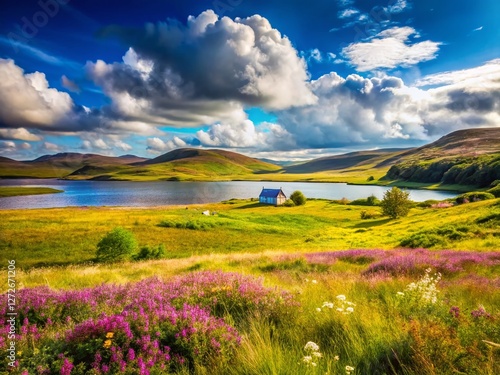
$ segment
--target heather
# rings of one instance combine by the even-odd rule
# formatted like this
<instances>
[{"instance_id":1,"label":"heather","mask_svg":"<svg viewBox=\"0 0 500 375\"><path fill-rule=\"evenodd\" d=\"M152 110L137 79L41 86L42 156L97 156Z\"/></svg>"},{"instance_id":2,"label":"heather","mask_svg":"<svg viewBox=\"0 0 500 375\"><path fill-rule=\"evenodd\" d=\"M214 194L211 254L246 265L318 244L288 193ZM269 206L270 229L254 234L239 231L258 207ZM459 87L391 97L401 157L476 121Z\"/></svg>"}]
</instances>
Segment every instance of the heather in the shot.
<instances>
[{"instance_id":1,"label":"heather","mask_svg":"<svg viewBox=\"0 0 500 375\"><path fill-rule=\"evenodd\" d=\"M186 259L83 266L65 269L65 277L71 278L81 274L91 275L97 285L83 288L55 289L36 284L45 284L64 285L58 267L21 272L19 281L33 286L19 290L19 337L17 374L69 374L300 374L413 374L418 375L467 373L494 374L499 372L500 354L494 345L500 342L500 305L498 268L500 264L498 252L437 251L400 249L392 250L358 249L334 252L242 254L228 256L216 255ZM134 268L136 273L123 273L129 281L116 284L97 282L112 273L113 267ZM151 273L165 276L147 277Z\"/></svg>"},{"instance_id":2,"label":"heather","mask_svg":"<svg viewBox=\"0 0 500 375\"><path fill-rule=\"evenodd\" d=\"M296 305L290 294L274 288L265 288L257 278L232 273L212 272L198 272L164 281L158 278L149 278L139 282L120 285L103 284L97 287L65 291L52 290L45 286L21 289L18 294L19 343L18 370L30 373L92 374L123 373L149 374L165 373L182 369L193 370L213 366L222 369L229 365L236 349L240 345L241 337L238 331L256 314L270 322L288 315L287 309ZM6 350L7 342L3 337L0 342L0 350ZM6 315L6 306L2 306L1 315Z\"/></svg>"}]
</instances>

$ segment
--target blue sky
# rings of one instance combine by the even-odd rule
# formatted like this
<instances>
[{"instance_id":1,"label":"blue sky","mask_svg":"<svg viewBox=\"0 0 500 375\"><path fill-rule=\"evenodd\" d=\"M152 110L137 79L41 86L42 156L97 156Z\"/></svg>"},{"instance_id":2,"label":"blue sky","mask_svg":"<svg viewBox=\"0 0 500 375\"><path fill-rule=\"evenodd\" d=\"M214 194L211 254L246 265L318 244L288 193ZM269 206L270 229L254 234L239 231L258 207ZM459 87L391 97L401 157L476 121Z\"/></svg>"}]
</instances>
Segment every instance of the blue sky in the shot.
<instances>
[{"instance_id":1,"label":"blue sky","mask_svg":"<svg viewBox=\"0 0 500 375\"><path fill-rule=\"evenodd\" d=\"M500 2L493 0L464 1L362 0L278 1L251 0L126 1L32 0L20 2L4 2L0 15L0 155L18 159L30 159L44 154L69 151L113 155L130 154L152 157L179 147L224 148L254 156L299 160L354 150L389 147L410 147L429 142L451 131L463 128L500 126L500 29L498 25Z\"/></svg>"}]
</instances>

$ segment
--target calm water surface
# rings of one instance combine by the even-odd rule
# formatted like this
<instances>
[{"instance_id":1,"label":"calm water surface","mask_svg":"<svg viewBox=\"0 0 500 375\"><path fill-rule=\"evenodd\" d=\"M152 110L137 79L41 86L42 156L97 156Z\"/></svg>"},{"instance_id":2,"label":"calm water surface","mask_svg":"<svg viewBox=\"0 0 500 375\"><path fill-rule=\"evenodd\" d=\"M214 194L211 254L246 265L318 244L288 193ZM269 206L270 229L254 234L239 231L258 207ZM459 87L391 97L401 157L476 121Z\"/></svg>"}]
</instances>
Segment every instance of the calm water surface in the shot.
<instances>
[{"instance_id":1,"label":"calm water surface","mask_svg":"<svg viewBox=\"0 0 500 375\"><path fill-rule=\"evenodd\" d=\"M242 181L220 182L182 182L166 181L144 182L106 181L69 181L46 179L17 179L15 180L0 180L0 186L32 186L49 187L64 190L65 193L0 198L0 208L44 208L74 206L140 206L181 205L216 202L233 198L257 198L263 186L267 188L277 188L282 187L287 197L295 190L301 190L308 198L340 199L344 197L350 200L367 197L373 194L381 199L387 187L360 185L349 185L342 183L273 182L250 182ZM428 199L436 199L440 200L456 196L458 194L442 191L409 190L411 199L418 201L424 201Z\"/></svg>"}]
</instances>

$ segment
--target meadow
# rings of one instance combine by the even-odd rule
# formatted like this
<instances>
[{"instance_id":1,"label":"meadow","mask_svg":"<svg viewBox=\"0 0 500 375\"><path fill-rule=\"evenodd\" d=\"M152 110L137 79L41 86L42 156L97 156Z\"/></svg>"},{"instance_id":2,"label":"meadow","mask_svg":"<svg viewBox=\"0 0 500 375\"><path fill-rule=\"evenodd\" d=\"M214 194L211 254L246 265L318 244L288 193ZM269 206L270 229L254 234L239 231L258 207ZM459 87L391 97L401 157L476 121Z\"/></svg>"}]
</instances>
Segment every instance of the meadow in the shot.
<instances>
[{"instance_id":1,"label":"meadow","mask_svg":"<svg viewBox=\"0 0 500 375\"><path fill-rule=\"evenodd\" d=\"M63 192L61 190L51 188L39 187L0 187L0 197L20 196L27 195L51 194Z\"/></svg>"},{"instance_id":2,"label":"meadow","mask_svg":"<svg viewBox=\"0 0 500 375\"><path fill-rule=\"evenodd\" d=\"M500 199L451 206L433 202L413 207L408 216L393 221L381 216L378 206L367 206L362 202L309 200L304 207L267 207L250 200L233 200L216 204L182 207L131 208L73 208L0 211L2 263L16 258L17 305L16 370L9 369L6 361L0 363L0 374L296 374L486 374L500 374L500 272ZM96 245L105 234L119 225L133 233L140 246L165 246L163 259L105 264L95 263ZM1 335L0 350L8 350L6 335ZM5 317L7 306L1 303L0 312ZM214 215L201 215L207 209Z\"/></svg>"}]
</instances>

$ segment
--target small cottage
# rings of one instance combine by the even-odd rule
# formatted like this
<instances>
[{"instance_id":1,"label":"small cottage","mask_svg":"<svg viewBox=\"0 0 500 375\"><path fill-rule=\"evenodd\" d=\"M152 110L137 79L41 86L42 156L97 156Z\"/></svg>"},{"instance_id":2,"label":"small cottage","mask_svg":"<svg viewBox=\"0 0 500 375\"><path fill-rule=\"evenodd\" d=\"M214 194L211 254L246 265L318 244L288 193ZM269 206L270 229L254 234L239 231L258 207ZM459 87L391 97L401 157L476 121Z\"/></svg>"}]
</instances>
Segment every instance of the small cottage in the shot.
<instances>
[{"instance_id":1,"label":"small cottage","mask_svg":"<svg viewBox=\"0 0 500 375\"><path fill-rule=\"evenodd\" d=\"M259 202L261 203L275 205L282 205L286 200L287 199L285 194L284 193L281 188L279 189L269 189L263 188L261 193L259 197Z\"/></svg>"}]
</instances>

